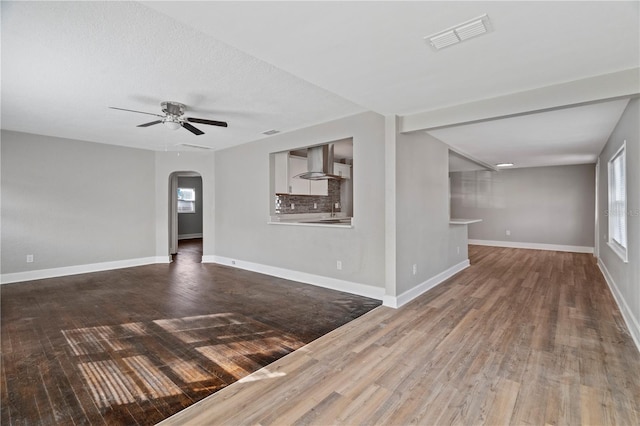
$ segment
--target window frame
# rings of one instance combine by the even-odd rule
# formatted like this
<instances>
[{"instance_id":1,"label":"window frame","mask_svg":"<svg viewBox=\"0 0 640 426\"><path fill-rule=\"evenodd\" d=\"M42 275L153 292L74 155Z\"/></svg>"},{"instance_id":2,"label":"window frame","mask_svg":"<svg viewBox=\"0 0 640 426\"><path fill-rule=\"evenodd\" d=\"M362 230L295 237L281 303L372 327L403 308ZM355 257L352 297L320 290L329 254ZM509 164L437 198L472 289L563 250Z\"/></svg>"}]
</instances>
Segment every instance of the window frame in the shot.
<instances>
[{"instance_id":1,"label":"window frame","mask_svg":"<svg viewBox=\"0 0 640 426\"><path fill-rule=\"evenodd\" d=\"M177 203L176 208L178 214L196 214L196 192L195 188L181 187L177 187ZM181 192L184 192L186 190L192 192L192 197L188 197L186 200L182 195L181 197ZM181 210L181 203L184 205L191 205L190 210Z\"/></svg>"},{"instance_id":2,"label":"window frame","mask_svg":"<svg viewBox=\"0 0 640 426\"><path fill-rule=\"evenodd\" d=\"M626 139L620 147L611 157L607 163L608 181L608 208L607 212L608 220L608 233L607 244L626 264L628 261L628 239L627 216L627 175L626 152ZM622 166L622 170L621 181L623 188L622 200L617 199L614 195L620 192L617 188L615 176L616 169L615 164L620 159ZM623 241L618 241L615 236L618 232L611 232L618 228L622 228L624 233L622 237ZM619 221L623 222L621 227Z\"/></svg>"}]
</instances>

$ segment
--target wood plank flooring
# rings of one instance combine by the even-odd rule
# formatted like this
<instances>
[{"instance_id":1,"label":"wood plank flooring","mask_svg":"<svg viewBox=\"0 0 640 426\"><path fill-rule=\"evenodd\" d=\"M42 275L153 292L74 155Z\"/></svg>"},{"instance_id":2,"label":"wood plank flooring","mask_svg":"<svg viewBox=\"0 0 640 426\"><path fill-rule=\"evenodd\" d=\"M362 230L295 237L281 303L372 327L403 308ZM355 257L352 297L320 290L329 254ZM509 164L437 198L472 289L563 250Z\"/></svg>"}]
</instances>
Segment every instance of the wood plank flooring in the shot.
<instances>
[{"instance_id":1,"label":"wood plank flooring","mask_svg":"<svg viewBox=\"0 0 640 426\"><path fill-rule=\"evenodd\" d=\"M164 421L162 425L328 425L332 424L501 425L640 425L640 354L633 343L615 303L591 255L544 251L470 246L471 267L398 310L380 307L339 328Z\"/></svg>"},{"instance_id":2,"label":"wood plank flooring","mask_svg":"<svg viewBox=\"0 0 640 426\"><path fill-rule=\"evenodd\" d=\"M72 425L76 424L151 425L238 380L374 308L381 303L375 300L216 265L199 263L202 252L201 241L182 241L174 263L167 265L154 265L0 286L1 320L0 421L2 425Z\"/></svg>"}]
</instances>

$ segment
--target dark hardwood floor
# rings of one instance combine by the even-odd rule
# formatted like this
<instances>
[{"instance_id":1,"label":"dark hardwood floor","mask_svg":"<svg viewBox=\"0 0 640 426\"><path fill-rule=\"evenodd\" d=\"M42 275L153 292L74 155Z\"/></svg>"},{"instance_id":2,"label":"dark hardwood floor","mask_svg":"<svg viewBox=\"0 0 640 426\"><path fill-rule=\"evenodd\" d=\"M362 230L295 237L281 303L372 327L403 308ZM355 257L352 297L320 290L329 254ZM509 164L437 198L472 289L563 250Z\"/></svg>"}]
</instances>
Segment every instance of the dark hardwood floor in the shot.
<instances>
[{"instance_id":1,"label":"dark hardwood floor","mask_svg":"<svg viewBox=\"0 0 640 426\"><path fill-rule=\"evenodd\" d=\"M202 252L201 240L180 241L180 248L172 264L147 266L5 285L1 286L1 421L3 425L153 424L261 368L378 306L380 301L217 265L199 263Z\"/></svg>"}]
</instances>

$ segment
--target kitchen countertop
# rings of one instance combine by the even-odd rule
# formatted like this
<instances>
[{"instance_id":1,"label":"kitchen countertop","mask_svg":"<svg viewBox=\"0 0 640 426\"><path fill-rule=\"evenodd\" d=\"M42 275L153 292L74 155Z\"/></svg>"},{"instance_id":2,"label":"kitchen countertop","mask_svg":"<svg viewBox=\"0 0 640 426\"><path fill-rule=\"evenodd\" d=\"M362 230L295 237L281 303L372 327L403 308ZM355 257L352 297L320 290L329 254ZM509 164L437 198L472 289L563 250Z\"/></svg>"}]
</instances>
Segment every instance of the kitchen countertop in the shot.
<instances>
[{"instance_id":1,"label":"kitchen countertop","mask_svg":"<svg viewBox=\"0 0 640 426\"><path fill-rule=\"evenodd\" d=\"M451 218L449 222L449 224L456 225L466 225L474 223L480 222L483 220L481 219L467 219L455 218Z\"/></svg>"},{"instance_id":2,"label":"kitchen countertop","mask_svg":"<svg viewBox=\"0 0 640 426\"><path fill-rule=\"evenodd\" d=\"M313 215L302 214L298 215L285 215L288 217L280 216L271 216L267 224L278 225L306 226L325 227L353 228L352 218L344 216L335 216L333 217L325 215Z\"/></svg>"}]
</instances>

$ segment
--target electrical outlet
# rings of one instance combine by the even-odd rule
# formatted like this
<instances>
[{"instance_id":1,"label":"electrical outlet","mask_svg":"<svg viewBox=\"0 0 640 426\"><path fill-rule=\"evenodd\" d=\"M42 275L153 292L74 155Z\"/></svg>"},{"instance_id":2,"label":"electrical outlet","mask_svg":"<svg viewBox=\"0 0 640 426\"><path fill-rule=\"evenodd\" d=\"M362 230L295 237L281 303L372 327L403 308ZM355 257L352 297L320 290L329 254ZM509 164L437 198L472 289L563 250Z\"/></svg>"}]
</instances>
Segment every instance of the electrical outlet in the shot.
<instances>
[{"instance_id":1,"label":"electrical outlet","mask_svg":"<svg viewBox=\"0 0 640 426\"><path fill-rule=\"evenodd\" d=\"M293 203L291 203L291 210L294 210L295 208L295 204Z\"/></svg>"},{"instance_id":2,"label":"electrical outlet","mask_svg":"<svg viewBox=\"0 0 640 426\"><path fill-rule=\"evenodd\" d=\"M460 254L460 248L461 247L457 246L457 254Z\"/></svg>"},{"instance_id":3,"label":"electrical outlet","mask_svg":"<svg viewBox=\"0 0 640 426\"><path fill-rule=\"evenodd\" d=\"M236 263L235 259L234 261L233 259L231 262L232 265L235 265Z\"/></svg>"},{"instance_id":4,"label":"electrical outlet","mask_svg":"<svg viewBox=\"0 0 640 426\"><path fill-rule=\"evenodd\" d=\"M413 264L412 271L414 276L415 275L417 274L417 264Z\"/></svg>"},{"instance_id":5,"label":"electrical outlet","mask_svg":"<svg viewBox=\"0 0 640 426\"><path fill-rule=\"evenodd\" d=\"M506 230L506 235L509 236L511 235L511 231L510 230Z\"/></svg>"},{"instance_id":6,"label":"electrical outlet","mask_svg":"<svg viewBox=\"0 0 640 426\"><path fill-rule=\"evenodd\" d=\"M313 206L314 209L317 209L317 203L314 203Z\"/></svg>"},{"instance_id":7,"label":"electrical outlet","mask_svg":"<svg viewBox=\"0 0 640 426\"><path fill-rule=\"evenodd\" d=\"M342 270L342 263L339 259L336 264L337 268L337 270Z\"/></svg>"},{"instance_id":8,"label":"electrical outlet","mask_svg":"<svg viewBox=\"0 0 640 426\"><path fill-rule=\"evenodd\" d=\"M26 262L29 263L33 263L34 261L34 255L32 254L28 254L26 257Z\"/></svg>"}]
</instances>

